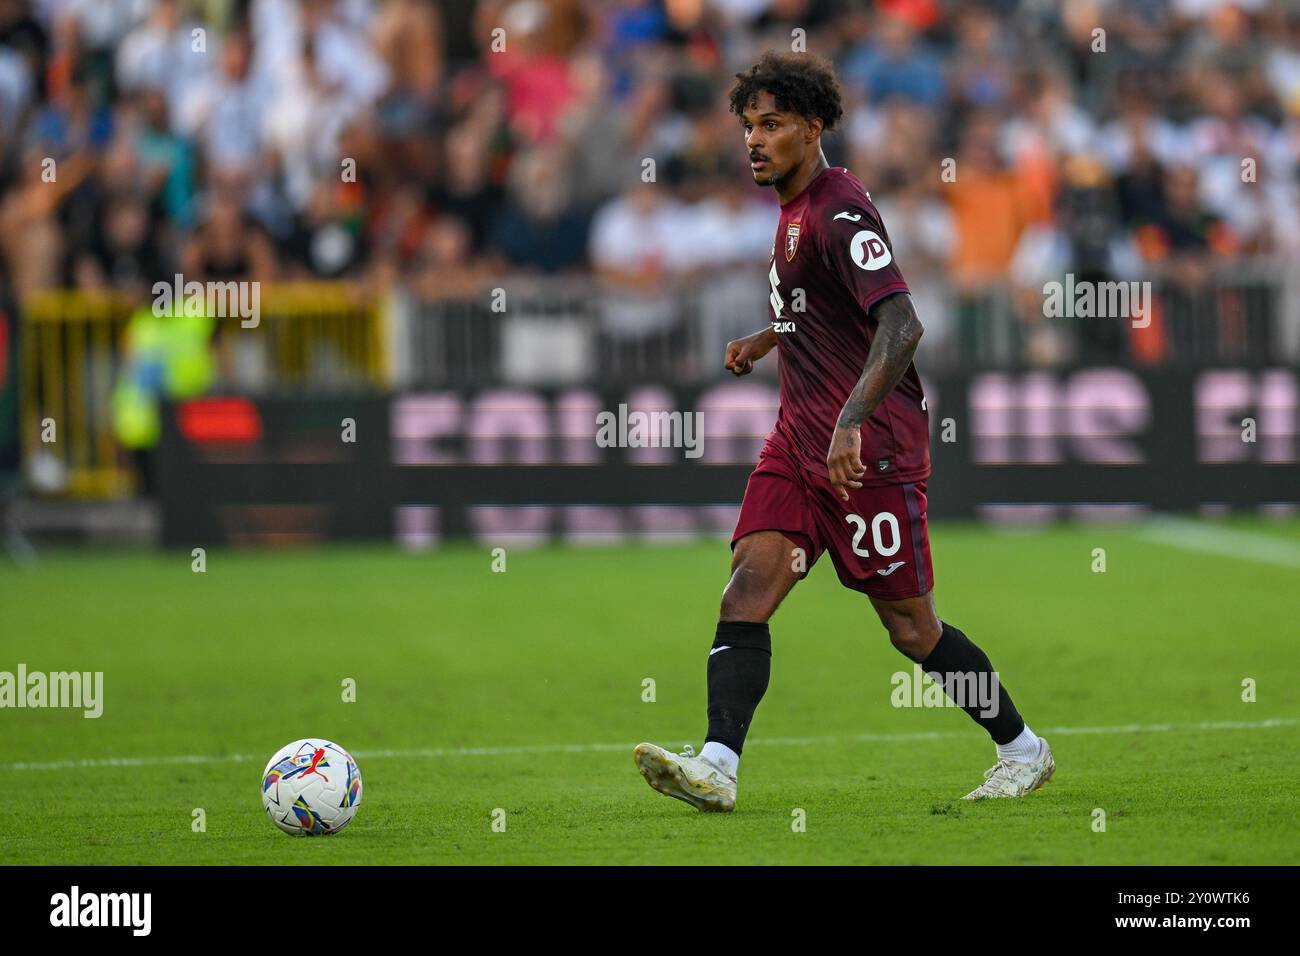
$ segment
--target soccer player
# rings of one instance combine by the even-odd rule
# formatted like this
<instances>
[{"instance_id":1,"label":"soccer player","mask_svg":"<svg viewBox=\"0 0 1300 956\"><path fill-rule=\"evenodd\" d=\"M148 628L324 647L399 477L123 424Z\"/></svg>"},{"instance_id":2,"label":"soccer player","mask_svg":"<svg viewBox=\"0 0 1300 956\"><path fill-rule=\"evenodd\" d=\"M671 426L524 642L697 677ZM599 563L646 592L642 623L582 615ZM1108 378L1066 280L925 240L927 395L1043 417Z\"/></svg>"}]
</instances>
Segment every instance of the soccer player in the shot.
<instances>
[{"instance_id":1,"label":"soccer player","mask_svg":"<svg viewBox=\"0 0 1300 956\"><path fill-rule=\"evenodd\" d=\"M799 579L826 550L844 587L866 594L896 649L920 665L994 740L998 761L966 799L1022 796L1044 785L1056 769L1051 750L1023 721L983 650L936 613L926 517L926 482L930 473L927 408L912 357L923 332L882 220L860 181L845 168L829 168L819 138L842 117L841 97L830 65L811 55L767 52L751 69L737 75L729 105L742 124L755 184L776 188L782 209L769 270L771 326L727 345L725 367L739 377L775 347L779 350L780 411L747 484L732 543L732 568L707 665L708 727L702 752L677 754L645 742L633 751L640 773L655 790L706 811L734 810L739 760L752 717L768 686L771 660L770 618Z\"/></svg>"}]
</instances>

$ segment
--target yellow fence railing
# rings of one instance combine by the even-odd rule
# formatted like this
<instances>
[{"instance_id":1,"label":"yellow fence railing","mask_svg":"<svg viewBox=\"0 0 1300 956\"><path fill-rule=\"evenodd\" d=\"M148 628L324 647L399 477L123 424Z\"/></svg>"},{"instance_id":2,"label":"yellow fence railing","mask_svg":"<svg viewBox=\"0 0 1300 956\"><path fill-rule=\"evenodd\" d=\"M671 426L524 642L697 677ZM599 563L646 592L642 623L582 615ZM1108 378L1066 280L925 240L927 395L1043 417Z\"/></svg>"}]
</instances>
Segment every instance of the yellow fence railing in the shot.
<instances>
[{"instance_id":1,"label":"yellow fence railing","mask_svg":"<svg viewBox=\"0 0 1300 956\"><path fill-rule=\"evenodd\" d=\"M20 429L24 467L38 492L86 499L129 495L137 486L134 462L115 440L111 415L113 385L121 365L123 337L137 302L119 295L64 290L36 293L25 300L20 311ZM331 391L382 388L390 382L389 342L384 310L361 290L343 283L302 283L261 286L257 325L245 328L238 317L216 319L219 333L215 341L221 386L254 395L280 389Z\"/></svg>"}]
</instances>

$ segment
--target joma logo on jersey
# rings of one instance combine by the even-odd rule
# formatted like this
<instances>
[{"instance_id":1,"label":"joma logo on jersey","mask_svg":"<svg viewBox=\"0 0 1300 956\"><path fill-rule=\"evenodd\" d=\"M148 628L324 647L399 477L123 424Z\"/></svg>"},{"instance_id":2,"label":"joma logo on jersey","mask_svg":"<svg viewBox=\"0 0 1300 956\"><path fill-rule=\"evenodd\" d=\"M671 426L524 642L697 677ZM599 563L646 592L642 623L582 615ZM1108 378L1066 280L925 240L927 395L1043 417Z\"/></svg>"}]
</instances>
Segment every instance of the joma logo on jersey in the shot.
<instances>
[{"instance_id":1,"label":"joma logo on jersey","mask_svg":"<svg viewBox=\"0 0 1300 956\"><path fill-rule=\"evenodd\" d=\"M791 333L796 331L796 324L792 321L773 321L771 324L773 331L777 333Z\"/></svg>"},{"instance_id":2,"label":"joma logo on jersey","mask_svg":"<svg viewBox=\"0 0 1300 956\"><path fill-rule=\"evenodd\" d=\"M800 223L790 223L787 227L785 246L785 255L788 262L792 260L795 254L798 244L801 227Z\"/></svg>"}]
</instances>

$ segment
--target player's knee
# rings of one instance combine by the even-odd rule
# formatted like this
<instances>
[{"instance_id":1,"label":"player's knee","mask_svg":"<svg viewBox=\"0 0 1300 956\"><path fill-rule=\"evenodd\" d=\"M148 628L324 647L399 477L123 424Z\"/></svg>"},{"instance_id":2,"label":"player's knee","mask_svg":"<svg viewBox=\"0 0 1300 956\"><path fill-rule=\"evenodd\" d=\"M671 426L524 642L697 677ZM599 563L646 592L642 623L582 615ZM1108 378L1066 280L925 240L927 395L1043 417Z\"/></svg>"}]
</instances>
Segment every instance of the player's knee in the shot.
<instances>
[{"instance_id":1,"label":"player's knee","mask_svg":"<svg viewBox=\"0 0 1300 956\"><path fill-rule=\"evenodd\" d=\"M771 612L765 608L760 595L751 591L735 587L734 582L725 589L720 606L719 619L723 621L741 621L753 623L766 623Z\"/></svg>"},{"instance_id":2,"label":"player's knee","mask_svg":"<svg viewBox=\"0 0 1300 956\"><path fill-rule=\"evenodd\" d=\"M891 611L881 613L881 619L888 633L892 645L900 652L911 659L920 662L929 656L941 633L941 627L932 614L917 613L909 611Z\"/></svg>"},{"instance_id":3,"label":"player's knee","mask_svg":"<svg viewBox=\"0 0 1300 956\"><path fill-rule=\"evenodd\" d=\"M925 644L923 637L916 629L909 624L900 624L887 628L892 645L901 653L914 661L922 661L926 655L923 651Z\"/></svg>"},{"instance_id":4,"label":"player's knee","mask_svg":"<svg viewBox=\"0 0 1300 956\"><path fill-rule=\"evenodd\" d=\"M720 621L743 621L753 623L765 623L776 607L770 589L760 575L741 564L733 574L723 594L720 607Z\"/></svg>"}]
</instances>

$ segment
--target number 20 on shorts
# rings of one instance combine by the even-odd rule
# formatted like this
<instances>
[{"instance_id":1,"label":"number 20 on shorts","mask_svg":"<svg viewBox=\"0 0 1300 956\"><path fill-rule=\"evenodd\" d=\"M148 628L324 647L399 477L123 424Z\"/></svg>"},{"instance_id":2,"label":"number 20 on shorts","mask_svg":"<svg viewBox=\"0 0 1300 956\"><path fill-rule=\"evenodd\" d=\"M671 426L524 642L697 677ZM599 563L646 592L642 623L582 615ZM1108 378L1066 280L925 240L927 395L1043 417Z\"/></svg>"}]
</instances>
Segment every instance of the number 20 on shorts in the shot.
<instances>
[{"instance_id":1,"label":"number 20 on shorts","mask_svg":"<svg viewBox=\"0 0 1300 956\"><path fill-rule=\"evenodd\" d=\"M888 557L897 553L901 545L901 535L897 518L890 512L885 511L875 515L870 524L872 539L876 552L879 556ZM863 557L872 557L871 552L860 545L867 530L867 521L859 514L850 514L844 519L856 528L852 543L852 552ZM890 545L886 545L883 539L882 529L885 525L889 526Z\"/></svg>"}]
</instances>

